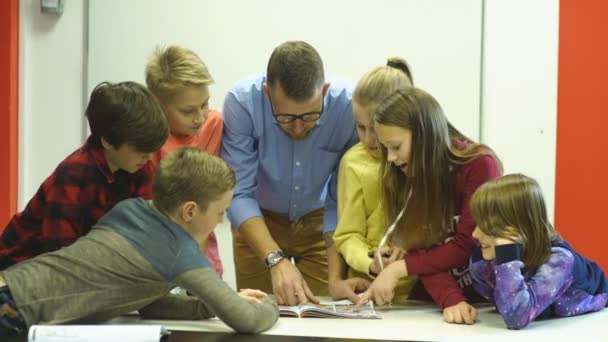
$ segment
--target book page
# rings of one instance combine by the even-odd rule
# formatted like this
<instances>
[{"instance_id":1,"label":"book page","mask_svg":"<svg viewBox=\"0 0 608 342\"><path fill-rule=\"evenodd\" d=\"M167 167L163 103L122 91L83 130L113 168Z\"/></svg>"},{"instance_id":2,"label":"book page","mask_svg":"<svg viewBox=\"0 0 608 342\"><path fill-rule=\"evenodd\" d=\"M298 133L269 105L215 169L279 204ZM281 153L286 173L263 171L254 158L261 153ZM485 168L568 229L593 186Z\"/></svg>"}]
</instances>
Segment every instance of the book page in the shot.
<instances>
[{"instance_id":1,"label":"book page","mask_svg":"<svg viewBox=\"0 0 608 342\"><path fill-rule=\"evenodd\" d=\"M302 317L329 317L333 316L337 317L350 318L377 319L381 317L374 310L372 302L371 301L364 303L360 308L356 308L354 304L342 303L323 304L302 309Z\"/></svg>"},{"instance_id":2,"label":"book page","mask_svg":"<svg viewBox=\"0 0 608 342\"><path fill-rule=\"evenodd\" d=\"M301 307L299 306L291 306L279 305L279 309L280 313L281 316L298 317L300 317L301 313Z\"/></svg>"},{"instance_id":3,"label":"book page","mask_svg":"<svg viewBox=\"0 0 608 342\"><path fill-rule=\"evenodd\" d=\"M161 338L169 333L166 329L159 325L34 325L30 327L28 334L28 341L52 342L57 341L88 341L92 342L103 341L117 341L144 342L159 342Z\"/></svg>"},{"instance_id":4,"label":"book page","mask_svg":"<svg viewBox=\"0 0 608 342\"><path fill-rule=\"evenodd\" d=\"M318 317L316 318L329 317L356 318L363 318L367 319L371 318L376 319L381 318L374 309L371 301L366 303L358 309L357 309L353 303L347 300L342 301L334 302L324 302L320 304L309 304L297 306L279 306L280 310L282 316L301 317Z\"/></svg>"}]
</instances>

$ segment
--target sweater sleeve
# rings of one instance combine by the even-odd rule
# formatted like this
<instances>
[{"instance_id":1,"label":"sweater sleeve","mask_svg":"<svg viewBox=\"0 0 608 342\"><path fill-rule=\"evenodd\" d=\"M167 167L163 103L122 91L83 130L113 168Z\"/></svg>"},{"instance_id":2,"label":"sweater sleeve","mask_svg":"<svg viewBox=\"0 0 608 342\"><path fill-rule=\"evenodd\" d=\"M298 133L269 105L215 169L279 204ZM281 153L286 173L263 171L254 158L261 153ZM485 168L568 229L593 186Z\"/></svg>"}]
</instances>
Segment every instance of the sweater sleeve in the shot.
<instances>
[{"instance_id":1,"label":"sweater sleeve","mask_svg":"<svg viewBox=\"0 0 608 342\"><path fill-rule=\"evenodd\" d=\"M475 225L469 206L470 199L477 188L487 181L498 177L500 173L498 162L492 156L487 155L475 159L460 168L458 178L457 182L456 191L461 192L460 208L455 208L460 215L453 237L445 243L428 248L414 251L405 257L408 275L424 275L447 271L454 268L464 267L468 264L469 258L476 244L472 235Z\"/></svg>"},{"instance_id":2,"label":"sweater sleeve","mask_svg":"<svg viewBox=\"0 0 608 342\"><path fill-rule=\"evenodd\" d=\"M601 293L594 295L589 294L582 290L570 287L564 293L555 303L554 308L554 312L556 316L573 316L601 310L608 304L608 293Z\"/></svg>"},{"instance_id":3,"label":"sweater sleeve","mask_svg":"<svg viewBox=\"0 0 608 342\"><path fill-rule=\"evenodd\" d=\"M493 301L494 283L494 270L493 263L482 258L480 247L476 247L471 258L469 269L475 291L487 300Z\"/></svg>"},{"instance_id":4,"label":"sweater sleeve","mask_svg":"<svg viewBox=\"0 0 608 342\"><path fill-rule=\"evenodd\" d=\"M455 278L448 272L440 272L429 275L425 275L418 277L426 290L436 304L443 309L457 304L464 301L467 301L462 289L458 284Z\"/></svg>"},{"instance_id":5,"label":"sweater sleeve","mask_svg":"<svg viewBox=\"0 0 608 342\"><path fill-rule=\"evenodd\" d=\"M268 296L260 303L250 303L244 300L222 280L218 278L213 269L209 268L200 268L185 272L178 276L175 280L178 286L182 287L199 298L204 304L208 313L213 313L225 323L239 333L259 333L268 329L274 325L278 318L279 312L277 305Z\"/></svg>"},{"instance_id":6,"label":"sweater sleeve","mask_svg":"<svg viewBox=\"0 0 608 342\"><path fill-rule=\"evenodd\" d=\"M143 318L158 319L168 319L191 320L207 319L215 316L204 304L199 298L191 296L169 294L138 310L140 314Z\"/></svg>"},{"instance_id":7,"label":"sweater sleeve","mask_svg":"<svg viewBox=\"0 0 608 342\"><path fill-rule=\"evenodd\" d=\"M338 180L338 176L341 160L334 168L326 188L326 196L324 210L323 232L335 232L337 224L337 215ZM341 150L340 161L346 152L357 143L358 137L353 125L350 137L345 147ZM352 117L352 107L349 105L346 110L351 112L347 117ZM344 127L344 129L349 129L349 127Z\"/></svg>"},{"instance_id":8,"label":"sweater sleeve","mask_svg":"<svg viewBox=\"0 0 608 342\"><path fill-rule=\"evenodd\" d=\"M547 308L563 295L570 286L573 279L573 267L574 257L572 253L566 249L559 247L553 247L551 255L547 263L541 265L527 281L523 276L521 271L524 265L519 259L518 244L510 244L496 247L495 288L494 292L495 304L509 329L520 329L525 327Z\"/></svg>"},{"instance_id":9,"label":"sweater sleeve","mask_svg":"<svg viewBox=\"0 0 608 342\"><path fill-rule=\"evenodd\" d=\"M364 202L362 185L357 175L350 166L350 161L347 155L342 161L339 171L338 182L338 223L333 238L339 253L342 254L346 262L350 267L359 272L364 274L368 274L371 261L367 253L371 250L371 244L366 240L367 224L366 212Z\"/></svg>"}]
</instances>

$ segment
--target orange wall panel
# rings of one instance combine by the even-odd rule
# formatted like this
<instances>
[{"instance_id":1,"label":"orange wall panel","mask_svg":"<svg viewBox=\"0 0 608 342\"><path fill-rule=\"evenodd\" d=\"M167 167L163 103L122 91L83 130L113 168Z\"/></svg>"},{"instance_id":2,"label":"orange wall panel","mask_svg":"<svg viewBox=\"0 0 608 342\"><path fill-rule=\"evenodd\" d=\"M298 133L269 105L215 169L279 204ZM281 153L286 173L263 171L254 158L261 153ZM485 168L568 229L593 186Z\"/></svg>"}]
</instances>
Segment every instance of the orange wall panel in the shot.
<instances>
[{"instance_id":1,"label":"orange wall panel","mask_svg":"<svg viewBox=\"0 0 608 342\"><path fill-rule=\"evenodd\" d=\"M604 270L608 270L608 88L608 20L608 1L595 0L560 0L557 132L555 223L557 229L579 252L600 264Z\"/></svg>"}]
</instances>

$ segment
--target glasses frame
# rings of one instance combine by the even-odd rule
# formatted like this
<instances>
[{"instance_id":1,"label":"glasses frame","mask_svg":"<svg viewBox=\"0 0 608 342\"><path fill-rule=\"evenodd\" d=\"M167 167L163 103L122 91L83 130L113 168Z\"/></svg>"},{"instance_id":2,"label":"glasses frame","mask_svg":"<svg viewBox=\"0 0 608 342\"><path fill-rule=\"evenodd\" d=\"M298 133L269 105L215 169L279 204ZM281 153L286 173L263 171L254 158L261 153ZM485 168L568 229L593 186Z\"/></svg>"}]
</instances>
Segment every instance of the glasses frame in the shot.
<instances>
[{"instance_id":1,"label":"glasses frame","mask_svg":"<svg viewBox=\"0 0 608 342\"><path fill-rule=\"evenodd\" d=\"M271 98L268 93L268 98L270 105L272 114L276 122L280 124L288 124L293 123L299 119L305 122L314 122L320 119L324 111L324 100L325 96L322 97L321 107L320 111L313 111L300 114L278 113L280 114L275 113ZM285 120L281 120L282 117Z\"/></svg>"}]
</instances>

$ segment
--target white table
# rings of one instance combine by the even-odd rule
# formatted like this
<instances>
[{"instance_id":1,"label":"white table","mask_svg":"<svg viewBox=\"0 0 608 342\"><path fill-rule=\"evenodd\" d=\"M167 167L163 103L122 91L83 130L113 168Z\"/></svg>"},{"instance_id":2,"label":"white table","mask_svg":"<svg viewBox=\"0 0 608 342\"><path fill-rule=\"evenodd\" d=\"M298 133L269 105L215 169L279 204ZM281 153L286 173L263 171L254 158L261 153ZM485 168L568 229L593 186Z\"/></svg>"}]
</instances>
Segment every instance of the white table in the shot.
<instances>
[{"instance_id":1,"label":"white table","mask_svg":"<svg viewBox=\"0 0 608 342\"><path fill-rule=\"evenodd\" d=\"M379 320L319 318L299 318L281 317L274 327L263 333L273 335L307 336L397 340L434 341L503 341L515 342L532 340L537 341L557 340L608 341L608 308L596 313L573 317L535 321L523 330L508 330L499 314L490 306L479 308L478 320L473 326L444 323L439 308L429 303L411 302L404 305L376 308L383 318ZM112 324L160 324L172 330L191 331L233 332L233 330L217 319L202 321L183 321L143 320L136 316L124 316L108 322Z\"/></svg>"}]
</instances>

